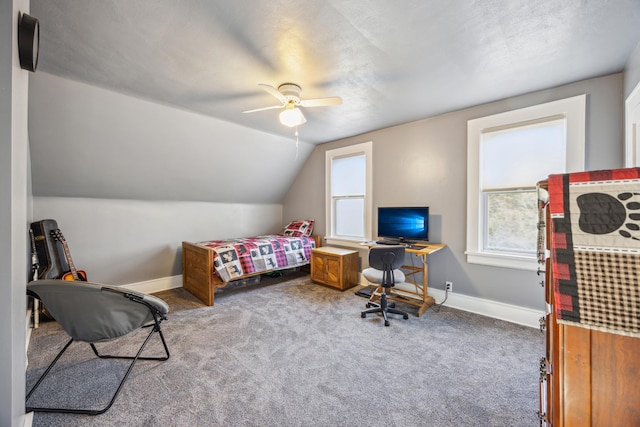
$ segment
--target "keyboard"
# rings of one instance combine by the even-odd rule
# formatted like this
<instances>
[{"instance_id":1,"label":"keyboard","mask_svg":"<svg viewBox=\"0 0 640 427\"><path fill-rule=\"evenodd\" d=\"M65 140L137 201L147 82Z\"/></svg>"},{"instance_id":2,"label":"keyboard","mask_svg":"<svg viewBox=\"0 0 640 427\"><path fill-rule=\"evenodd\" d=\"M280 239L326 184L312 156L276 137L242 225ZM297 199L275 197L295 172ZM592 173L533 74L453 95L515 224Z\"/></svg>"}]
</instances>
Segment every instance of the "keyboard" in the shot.
<instances>
[{"instance_id":1,"label":"keyboard","mask_svg":"<svg viewBox=\"0 0 640 427\"><path fill-rule=\"evenodd\" d=\"M379 240L379 241L374 242L379 245L398 245L401 243L399 242L387 241L383 240Z\"/></svg>"}]
</instances>

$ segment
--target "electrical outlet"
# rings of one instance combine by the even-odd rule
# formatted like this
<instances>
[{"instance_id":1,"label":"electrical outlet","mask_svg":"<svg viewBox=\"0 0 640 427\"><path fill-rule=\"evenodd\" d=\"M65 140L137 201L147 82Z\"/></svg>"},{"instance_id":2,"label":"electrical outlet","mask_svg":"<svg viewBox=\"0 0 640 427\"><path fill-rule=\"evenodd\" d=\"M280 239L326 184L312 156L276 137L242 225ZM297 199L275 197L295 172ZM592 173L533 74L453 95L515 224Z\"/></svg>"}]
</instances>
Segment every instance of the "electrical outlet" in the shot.
<instances>
[{"instance_id":1,"label":"electrical outlet","mask_svg":"<svg viewBox=\"0 0 640 427\"><path fill-rule=\"evenodd\" d=\"M452 292L452 287L453 285L451 281L446 281L445 284L445 291Z\"/></svg>"}]
</instances>

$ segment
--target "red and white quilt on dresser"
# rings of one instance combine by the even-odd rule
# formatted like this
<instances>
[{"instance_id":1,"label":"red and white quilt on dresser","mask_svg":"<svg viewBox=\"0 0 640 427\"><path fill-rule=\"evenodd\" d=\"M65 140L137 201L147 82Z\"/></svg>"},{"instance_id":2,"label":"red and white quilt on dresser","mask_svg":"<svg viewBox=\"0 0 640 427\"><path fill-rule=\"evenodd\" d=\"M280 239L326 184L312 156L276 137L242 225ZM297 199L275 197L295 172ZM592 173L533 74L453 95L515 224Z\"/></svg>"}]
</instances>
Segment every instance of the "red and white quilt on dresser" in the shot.
<instances>
[{"instance_id":1,"label":"red and white quilt on dresser","mask_svg":"<svg viewBox=\"0 0 640 427\"><path fill-rule=\"evenodd\" d=\"M551 239L554 292L557 310L556 314L559 322L631 336L640 336L640 168L575 173L549 176L548 183L552 233Z\"/></svg>"}]
</instances>

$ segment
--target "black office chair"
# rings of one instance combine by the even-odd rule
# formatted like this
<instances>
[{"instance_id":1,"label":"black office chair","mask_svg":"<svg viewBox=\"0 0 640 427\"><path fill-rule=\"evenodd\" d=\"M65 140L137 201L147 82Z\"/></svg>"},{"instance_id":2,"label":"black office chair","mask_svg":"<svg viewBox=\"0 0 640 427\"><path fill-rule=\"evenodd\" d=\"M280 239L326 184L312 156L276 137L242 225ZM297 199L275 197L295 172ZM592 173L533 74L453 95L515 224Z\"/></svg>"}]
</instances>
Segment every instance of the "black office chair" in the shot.
<instances>
[{"instance_id":1,"label":"black office chair","mask_svg":"<svg viewBox=\"0 0 640 427\"><path fill-rule=\"evenodd\" d=\"M137 360L152 360L163 361L169 359L169 352L159 324L166 318L169 308L164 301L156 297L122 288L85 282L58 280L39 280L27 284L27 293L42 302L51 315L71 338L47 368L26 396L27 403L34 392L38 388L55 364L74 341L88 342L97 357L111 359L126 359L133 360L107 406L102 409L86 409L39 407L26 406L26 412L46 412L96 415L104 413L111 407L132 370ZM152 328L135 356L116 356L100 354L94 343L110 341L124 336L141 328ZM139 357L152 336L157 331L167 356L155 357Z\"/></svg>"},{"instance_id":2,"label":"black office chair","mask_svg":"<svg viewBox=\"0 0 640 427\"><path fill-rule=\"evenodd\" d=\"M365 269L362 273L365 278L370 282L378 285L383 289L378 303L369 301L366 308L375 307L361 312L361 317L365 318L367 314L374 313L382 313L385 326L389 326L388 313L402 315L404 319L408 319L408 313L395 308L395 303L389 303L387 298L386 289L395 286L395 283L400 283L405 281L405 274L399 269L404 263L405 246L387 246L383 247L372 247L369 252L369 262L370 268Z\"/></svg>"}]
</instances>

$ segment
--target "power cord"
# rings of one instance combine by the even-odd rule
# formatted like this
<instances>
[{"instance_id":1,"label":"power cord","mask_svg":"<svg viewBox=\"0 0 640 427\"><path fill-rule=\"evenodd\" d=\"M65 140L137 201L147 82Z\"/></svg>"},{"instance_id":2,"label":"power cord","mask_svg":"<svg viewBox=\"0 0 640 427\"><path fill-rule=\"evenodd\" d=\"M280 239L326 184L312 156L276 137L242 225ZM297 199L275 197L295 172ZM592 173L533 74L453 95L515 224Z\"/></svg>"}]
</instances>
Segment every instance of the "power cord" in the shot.
<instances>
[{"instance_id":1,"label":"power cord","mask_svg":"<svg viewBox=\"0 0 640 427\"><path fill-rule=\"evenodd\" d=\"M446 285L445 288L445 297L443 301L441 303L432 305L432 306L428 308L432 309L435 312L439 312L444 303L447 301L449 290L448 292Z\"/></svg>"}]
</instances>

